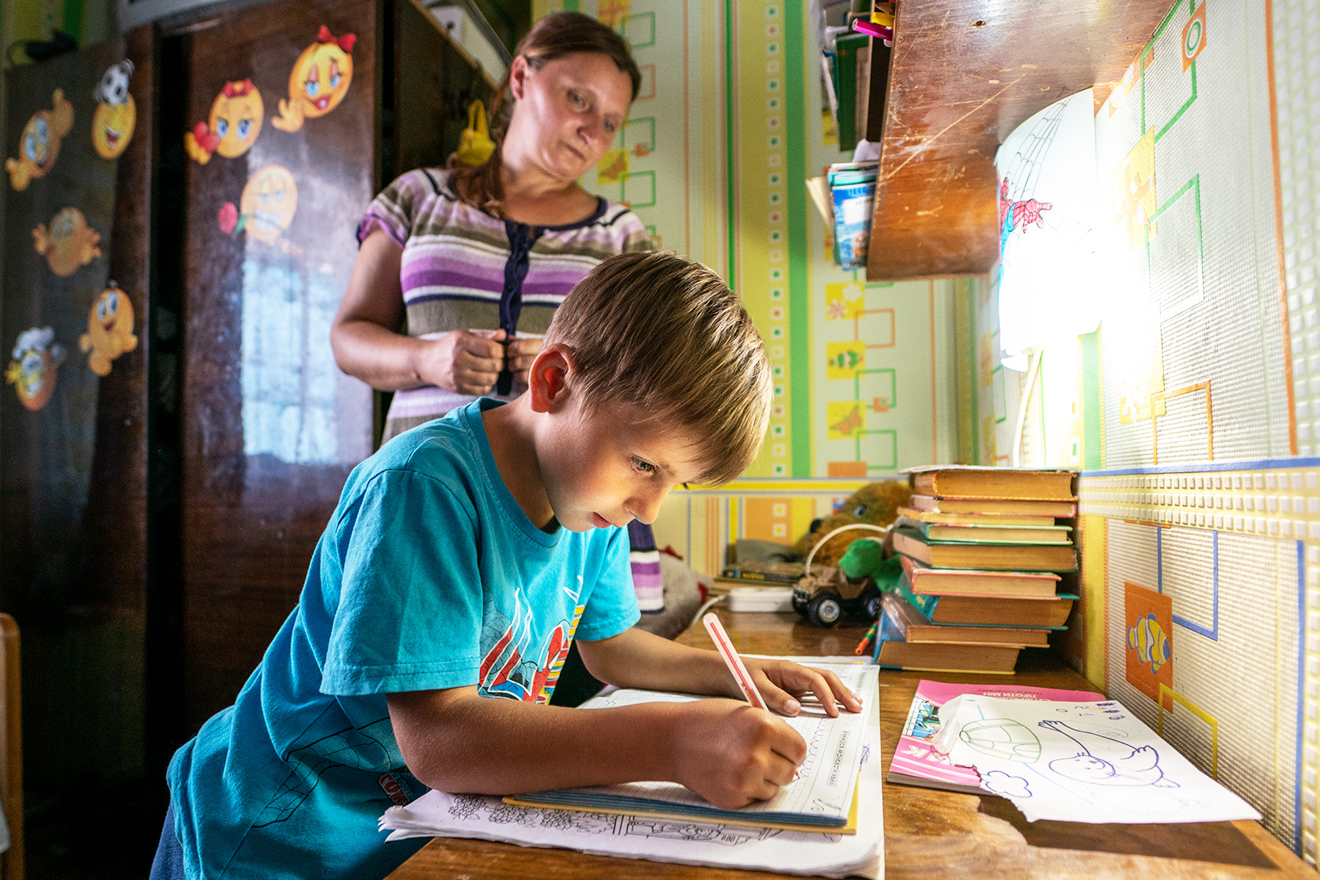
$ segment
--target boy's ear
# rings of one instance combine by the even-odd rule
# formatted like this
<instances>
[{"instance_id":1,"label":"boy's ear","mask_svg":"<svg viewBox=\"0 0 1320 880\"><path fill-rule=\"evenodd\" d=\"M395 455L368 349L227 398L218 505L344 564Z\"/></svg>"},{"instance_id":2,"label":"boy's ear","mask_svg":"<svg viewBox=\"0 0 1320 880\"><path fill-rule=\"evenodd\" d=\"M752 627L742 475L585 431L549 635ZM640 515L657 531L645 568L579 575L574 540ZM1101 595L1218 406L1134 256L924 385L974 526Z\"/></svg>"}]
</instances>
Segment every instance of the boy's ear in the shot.
<instances>
[{"instance_id":1,"label":"boy's ear","mask_svg":"<svg viewBox=\"0 0 1320 880\"><path fill-rule=\"evenodd\" d=\"M561 343L555 343L539 351L530 369L528 378L533 412L549 413L562 408L568 398L570 378L575 366L572 350Z\"/></svg>"}]
</instances>

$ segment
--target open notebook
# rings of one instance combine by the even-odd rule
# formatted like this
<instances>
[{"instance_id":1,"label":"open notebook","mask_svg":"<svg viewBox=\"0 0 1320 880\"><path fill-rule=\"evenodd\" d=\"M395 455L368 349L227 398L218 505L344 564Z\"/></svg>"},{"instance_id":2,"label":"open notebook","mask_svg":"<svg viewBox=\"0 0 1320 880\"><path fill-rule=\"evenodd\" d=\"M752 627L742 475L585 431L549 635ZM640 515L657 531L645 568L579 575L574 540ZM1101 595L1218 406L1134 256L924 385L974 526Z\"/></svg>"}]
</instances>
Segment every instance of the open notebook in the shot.
<instances>
[{"instance_id":1,"label":"open notebook","mask_svg":"<svg viewBox=\"0 0 1320 880\"><path fill-rule=\"evenodd\" d=\"M783 788L778 796L734 811L719 808L677 783L651 782L580 788L522 794L505 798L509 804L691 820L846 835L856 831L856 797L870 712L843 713L830 719L815 699L805 698L800 716L784 719L808 742L808 756L799 769L799 778ZM701 699L692 695L621 689L589 700L582 708L592 709L659 701L683 701ZM866 699L876 699L876 668L856 665L832 667L846 686Z\"/></svg>"}]
</instances>

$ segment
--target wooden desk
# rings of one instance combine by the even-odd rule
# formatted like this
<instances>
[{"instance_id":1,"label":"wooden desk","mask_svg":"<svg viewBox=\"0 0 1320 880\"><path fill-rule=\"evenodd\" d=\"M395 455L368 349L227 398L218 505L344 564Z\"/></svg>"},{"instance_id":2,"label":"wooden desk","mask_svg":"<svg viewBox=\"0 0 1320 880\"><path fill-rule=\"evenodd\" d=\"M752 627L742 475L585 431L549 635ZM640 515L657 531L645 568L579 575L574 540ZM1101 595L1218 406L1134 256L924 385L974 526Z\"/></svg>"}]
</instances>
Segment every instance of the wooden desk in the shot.
<instances>
[{"instance_id":1,"label":"wooden desk","mask_svg":"<svg viewBox=\"0 0 1320 880\"><path fill-rule=\"evenodd\" d=\"M1030 823L1005 799L888 784L884 788L886 877L928 880L933 877L985 878L991 880L1086 878L1316 878L1316 873L1254 821L1161 825L1089 825L1045 821ZM526 880L530 878L584 878L645 876L654 880L787 878L791 875L704 868L586 855L574 852L459 839L435 839L390 876L389 880L433 880L444 876L476 880ZM848 624L829 631L816 628L790 614L720 613L737 648L744 653L823 655L851 654L866 628ZM951 681L967 680L966 676L882 671L879 682L883 767L888 767L918 681L922 678ZM975 676L976 681L1077 689L1095 689L1085 679L1044 652L1026 651L1014 676ZM678 638L684 643L711 648L704 630L699 625Z\"/></svg>"}]
</instances>

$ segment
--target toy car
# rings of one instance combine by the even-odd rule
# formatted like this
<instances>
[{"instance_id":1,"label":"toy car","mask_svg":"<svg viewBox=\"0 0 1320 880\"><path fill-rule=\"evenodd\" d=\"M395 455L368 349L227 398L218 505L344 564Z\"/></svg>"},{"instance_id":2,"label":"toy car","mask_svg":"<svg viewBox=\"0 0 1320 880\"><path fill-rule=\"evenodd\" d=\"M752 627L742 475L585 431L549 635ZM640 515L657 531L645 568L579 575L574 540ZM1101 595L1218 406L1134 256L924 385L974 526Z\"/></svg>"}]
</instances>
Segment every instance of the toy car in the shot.
<instances>
[{"instance_id":1,"label":"toy car","mask_svg":"<svg viewBox=\"0 0 1320 880\"><path fill-rule=\"evenodd\" d=\"M879 617L881 605L881 592L869 575L851 579L837 567L821 567L815 573L802 576L793 590L792 603L795 610L817 626L830 627L836 624L846 612L859 613L872 622Z\"/></svg>"}]
</instances>

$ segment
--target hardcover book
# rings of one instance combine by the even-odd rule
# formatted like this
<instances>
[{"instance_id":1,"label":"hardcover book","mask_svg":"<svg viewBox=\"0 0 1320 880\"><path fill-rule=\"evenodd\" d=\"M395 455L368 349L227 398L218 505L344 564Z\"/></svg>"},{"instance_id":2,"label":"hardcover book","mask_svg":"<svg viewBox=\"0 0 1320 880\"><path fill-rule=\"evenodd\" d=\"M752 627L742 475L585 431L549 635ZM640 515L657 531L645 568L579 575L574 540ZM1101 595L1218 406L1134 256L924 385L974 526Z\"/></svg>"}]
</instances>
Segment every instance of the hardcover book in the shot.
<instances>
[{"instance_id":1,"label":"hardcover book","mask_svg":"<svg viewBox=\"0 0 1320 880\"><path fill-rule=\"evenodd\" d=\"M917 643L1004 645L1018 647L1049 647L1048 636L1052 629L1029 627L980 626L957 624L934 624L927 618L898 591L883 594L882 607L906 642Z\"/></svg>"},{"instance_id":2,"label":"hardcover book","mask_svg":"<svg viewBox=\"0 0 1320 880\"><path fill-rule=\"evenodd\" d=\"M950 514L989 514L1043 516L1070 518L1076 515L1076 503L1071 500L1062 501L972 498L950 498L927 494L913 494L907 505L918 510Z\"/></svg>"},{"instance_id":3,"label":"hardcover book","mask_svg":"<svg viewBox=\"0 0 1320 880\"><path fill-rule=\"evenodd\" d=\"M874 659L876 666L909 670L967 673L1012 674L1020 651L1019 646L974 644L924 643L911 642L904 640L901 627L892 619L887 611L882 612L875 645Z\"/></svg>"},{"instance_id":4,"label":"hardcover book","mask_svg":"<svg viewBox=\"0 0 1320 880\"><path fill-rule=\"evenodd\" d=\"M988 626L1039 627L1055 628L1064 626L1077 596L1066 592L1043 598L1003 597L991 597L960 595L923 595L912 593L901 577L899 585L905 597L933 623Z\"/></svg>"},{"instance_id":5,"label":"hardcover book","mask_svg":"<svg viewBox=\"0 0 1320 880\"><path fill-rule=\"evenodd\" d=\"M908 528L925 536L930 542L981 543L1051 544L1071 544L1071 527L1051 524L1033 525L972 523L949 524L928 522L899 515L895 522L896 526Z\"/></svg>"},{"instance_id":6,"label":"hardcover book","mask_svg":"<svg viewBox=\"0 0 1320 880\"><path fill-rule=\"evenodd\" d=\"M972 569L1016 571L1073 571L1077 569L1077 551L1070 545L946 542L929 539L912 527L896 527L890 532L895 550L929 566L939 568Z\"/></svg>"},{"instance_id":7,"label":"hardcover book","mask_svg":"<svg viewBox=\"0 0 1320 880\"><path fill-rule=\"evenodd\" d=\"M950 569L932 568L907 556L900 556L900 561L911 592L922 595L1002 596L1028 598L1053 598L1061 578L1056 574L1049 572L992 571L972 569Z\"/></svg>"},{"instance_id":8,"label":"hardcover book","mask_svg":"<svg viewBox=\"0 0 1320 880\"><path fill-rule=\"evenodd\" d=\"M1071 470L1032 470L996 467L936 465L908 469L909 480L914 492L945 497L1074 501L1075 497L1072 486L1075 472Z\"/></svg>"},{"instance_id":9,"label":"hardcover book","mask_svg":"<svg viewBox=\"0 0 1320 880\"><path fill-rule=\"evenodd\" d=\"M972 512L966 513L956 513L925 510L909 506L899 506L896 510L897 515L914 521L935 524L974 524L998 526L1024 526L1047 527L1056 525L1054 515L1026 515ZM937 501L931 496L922 496Z\"/></svg>"}]
</instances>

